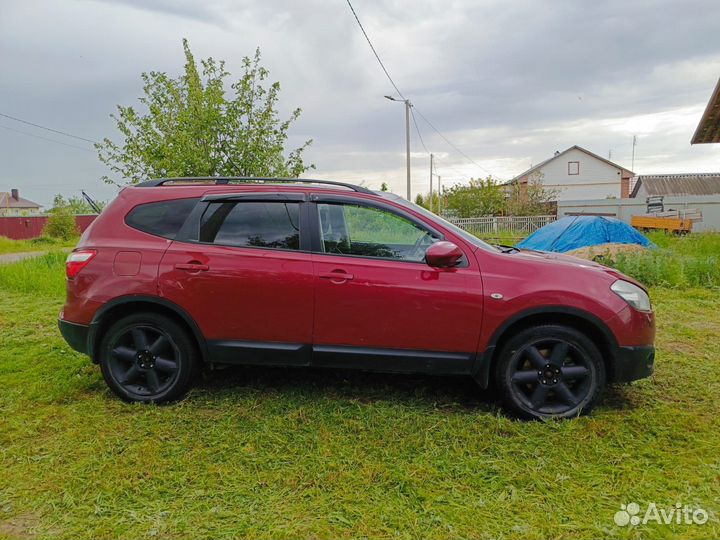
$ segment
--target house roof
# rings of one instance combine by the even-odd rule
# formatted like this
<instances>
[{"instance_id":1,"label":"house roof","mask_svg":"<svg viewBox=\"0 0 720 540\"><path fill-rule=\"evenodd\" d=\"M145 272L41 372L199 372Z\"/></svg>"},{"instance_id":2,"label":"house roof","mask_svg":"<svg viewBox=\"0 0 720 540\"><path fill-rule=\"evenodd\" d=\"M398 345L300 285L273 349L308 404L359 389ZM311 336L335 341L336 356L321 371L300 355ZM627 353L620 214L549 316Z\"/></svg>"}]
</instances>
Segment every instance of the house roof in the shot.
<instances>
[{"instance_id":1,"label":"house roof","mask_svg":"<svg viewBox=\"0 0 720 540\"><path fill-rule=\"evenodd\" d=\"M594 158L604 162L616 168L627 171L631 174L635 174L627 169L584 148L574 144L573 146L543 161L511 179L508 183L512 183L525 176L528 175L552 161L560 158L567 153L573 150L578 150Z\"/></svg>"},{"instance_id":2,"label":"house roof","mask_svg":"<svg viewBox=\"0 0 720 540\"><path fill-rule=\"evenodd\" d=\"M691 196L720 194L720 173L698 173L696 174L677 174L655 175L644 175L638 176L633 191L630 196L635 197L639 191L641 185L644 185L648 196L656 196L691 195Z\"/></svg>"},{"instance_id":3,"label":"house roof","mask_svg":"<svg viewBox=\"0 0 720 540\"><path fill-rule=\"evenodd\" d=\"M691 144L720 143L720 78L712 94L702 117L691 140Z\"/></svg>"},{"instance_id":4,"label":"house roof","mask_svg":"<svg viewBox=\"0 0 720 540\"><path fill-rule=\"evenodd\" d=\"M10 193L6 192L0 192L0 209L5 208L40 208L41 205L27 199L20 197L17 199L13 198Z\"/></svg>"}]
</instances>

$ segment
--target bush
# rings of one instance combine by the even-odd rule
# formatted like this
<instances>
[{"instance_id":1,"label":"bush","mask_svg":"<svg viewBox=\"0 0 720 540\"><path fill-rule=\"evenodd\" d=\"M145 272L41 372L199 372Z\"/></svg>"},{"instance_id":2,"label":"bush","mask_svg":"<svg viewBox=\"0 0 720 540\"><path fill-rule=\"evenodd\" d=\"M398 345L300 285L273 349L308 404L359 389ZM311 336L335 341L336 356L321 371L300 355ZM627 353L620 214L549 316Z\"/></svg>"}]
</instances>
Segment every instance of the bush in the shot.
<instances>
[{"instance_id":1,"label":"bush","mask_svg":"<svg viewBox=\"0 0 720 540\"><path fill-rule=\"evenodd\" d=\"M52 211L44 228L43 235L52 238L67 240L79 235L79 229L76 223L75 218L69 207L55 207Z\"/></svg>"}]
</instances>

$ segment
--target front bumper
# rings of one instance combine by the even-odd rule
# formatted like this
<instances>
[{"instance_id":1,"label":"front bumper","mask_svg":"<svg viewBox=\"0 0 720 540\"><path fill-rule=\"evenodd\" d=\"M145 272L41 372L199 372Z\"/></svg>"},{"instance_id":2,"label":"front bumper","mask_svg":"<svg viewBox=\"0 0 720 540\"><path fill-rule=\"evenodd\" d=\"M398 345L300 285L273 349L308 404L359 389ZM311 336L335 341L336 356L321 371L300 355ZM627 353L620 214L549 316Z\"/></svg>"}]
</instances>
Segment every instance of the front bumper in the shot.
<instances>
[{"instance_id":1,"label":"front bumper","mask_svg":"<svg viewBox=\"0 0 720 540\"><path fill-rule=\"evenodd\" d=\"M66 342L75 350L83 354L88 354L88 342L89 326L81 324L70 322L59 317L58 322L59 330Z\"/></svg>"},{"instance_id":2,"label":"front bumper","mask_svg":"<svg viewBox=\"0 0 720 540\"><path fill-rule=\"evenodd\" d=\"M612 382L628 382L648 377L654 372L655 347L651 346L618 346L615 357Z\"/></svg>"}]
</instances>

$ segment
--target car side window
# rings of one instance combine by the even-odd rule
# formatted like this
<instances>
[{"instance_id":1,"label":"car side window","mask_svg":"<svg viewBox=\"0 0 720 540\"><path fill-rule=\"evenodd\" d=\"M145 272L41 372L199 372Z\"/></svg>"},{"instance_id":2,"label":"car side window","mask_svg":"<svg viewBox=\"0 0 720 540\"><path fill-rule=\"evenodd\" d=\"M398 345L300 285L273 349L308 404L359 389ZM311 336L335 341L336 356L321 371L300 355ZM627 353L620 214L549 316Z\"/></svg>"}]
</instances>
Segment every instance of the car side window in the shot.
<instances>
[{"instance_id":1,"label":"car side window","mask_svg":"<svg viewBox=\"0 0 720 540\"><path fill-rule=\"evenodd\" d=\"M432 234L409 220L389 211L374 207L349 204L318 204L321 239L321 247L324 253L333 254L383 258L417 262L423 262L426 248L437 240Z\"/></svg>"},{"instance_id":2,"label":"car side window","mask_svg":"<svg viewBox=\"0 0 720 540\"><path fill-rule=\"evenodd\" d=\"M147 233L166 238L173 239L176 235L199 200L198 198L188 198L186 199L177 199L141 204L132 209L125 218L125 222L131 227Z\"/></svg>"},{"instance_id":3,"label":"car side window","mask_svg":"<svg viewBox=\"0 0 720 540\"><path fill-rule=\"evenodd\" d=\"M299 203L289 202L219 202L209 204L201 219L199 241L241 247L255 247L294 250L300 250Z\"/></svg>"}]
</instances>

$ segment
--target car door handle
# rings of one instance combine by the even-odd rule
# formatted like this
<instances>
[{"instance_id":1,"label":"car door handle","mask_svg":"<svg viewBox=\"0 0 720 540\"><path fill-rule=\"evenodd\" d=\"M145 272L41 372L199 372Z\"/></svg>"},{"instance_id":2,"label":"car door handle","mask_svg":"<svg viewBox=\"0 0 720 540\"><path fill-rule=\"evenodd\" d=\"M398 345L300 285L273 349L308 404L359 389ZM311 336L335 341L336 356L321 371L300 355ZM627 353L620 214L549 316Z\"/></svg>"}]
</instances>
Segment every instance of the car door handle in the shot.
<instances>
[{"instance_id":1,"label":"car door handle","mask_svg":"<svg viewBox=\"0 0 720 540\"><path fill-rule=\"evenodd\" d=\"M210 267L206 264L198 263L186 263L184 264L176 264L174 269L180 270L184 270L194 272L204 271L208 271Z\"/></svg>"},{"instance_id":2,"label":"car door handle","mask_svg":"<svg viewBox=\"0 0 720 540\"><path fill-rule=\"evenodd\" d=\"M334 282L338 282L340 283L352 280L354 276L343 271L334 271L324 274L320 274L319 277L323 279L328 279Z\"/></svg>"}]
</instances>

